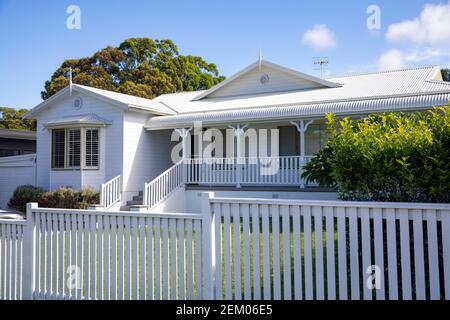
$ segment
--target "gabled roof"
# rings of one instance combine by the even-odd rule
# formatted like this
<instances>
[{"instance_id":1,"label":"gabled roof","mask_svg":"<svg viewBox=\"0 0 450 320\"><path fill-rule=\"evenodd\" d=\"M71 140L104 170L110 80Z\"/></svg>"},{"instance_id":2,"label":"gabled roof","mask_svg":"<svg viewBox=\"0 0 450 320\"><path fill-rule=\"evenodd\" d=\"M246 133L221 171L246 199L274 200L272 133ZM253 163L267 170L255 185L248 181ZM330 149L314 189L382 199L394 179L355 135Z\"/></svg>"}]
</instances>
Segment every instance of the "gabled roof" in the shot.
<instances>
[{"instance_id":1,"label":"gabled roof","mask_svg":"<svg viewBox=\"0 0 450 320\"><path fill-rule=\"evenodd\" d=\"M322 88L310 90L303 90L233 97L211 98L196 101L199 92L184 93L163 95L154 99L155 104L162 102L178 112L177 115L154 117L148 121L147 128L152 129L178 127L184 125L192 125L193 121L201 121L214 124L240 121L250 121L282 119L286 117L294 117L323 116L326 112L343 113L362 113L395 110L422 109L447 103L450 97L450 82L441 81L440 67L423 67L425 68L405 69L332 78L327 81L343 85L335 88Z\"/></svg>"},{"instance_id":2,"label":"gabled roof","mask_svg":"<svg viewBox=\"0 0 450 320\"><path fill-rule=\"evenodd\" d=\"M61 126L75 125L90 126L104 126L112 124L112 122L101 117L95 114L86 114L84 115L78 115L65 117L50 121L43 124L47 128L53 128Z\"/></svg>"},{"instance_id":3,"label":"gabled roof","mask_svg":"<svg viewBox=\"0 0 450 320\"><path fill-rule=\"evenodd\" d=\"M263 60L259 60L245 68L232 76L221 82L215 86L199 94L199 95L192 99L194 101L200 100L211 96L221 91L225 87L229 86L238 80L244 77L254 70L259 69L265 68L277 71L283 74L291 76L291 81L296 78L302 81L306 81L316 86L321 87L335 88L341 86L339 84L325 80L294 70Z\"/></svg>"},{"instance_id":4,"label":"gabled roof","mask_svg":"<svg viewBox=\"0 0 450 320\"><path fill-rule=\"evenodd\" d=\"M175 114L175 112L162 104L155 105L152 100L106 90L76 84L72 84L72 89L71 91L69 85L55 94L32 109L27 114L23 115L25 119L32 119L40 112L59 99L69 96L72 91L72 95L75 92L81 93L104 101L124 110L135 109L146 111L158 115L166 115Z\"/></svg>"}]
</instances>

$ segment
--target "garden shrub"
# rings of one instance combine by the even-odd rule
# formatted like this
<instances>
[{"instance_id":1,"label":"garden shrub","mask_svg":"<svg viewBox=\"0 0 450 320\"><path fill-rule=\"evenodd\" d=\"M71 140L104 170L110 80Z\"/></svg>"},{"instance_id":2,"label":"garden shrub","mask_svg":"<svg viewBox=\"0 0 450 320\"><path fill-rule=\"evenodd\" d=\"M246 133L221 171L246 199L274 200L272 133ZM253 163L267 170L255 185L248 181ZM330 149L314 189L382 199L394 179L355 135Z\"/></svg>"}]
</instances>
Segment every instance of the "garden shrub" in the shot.
<instances>
[{"instance_id":1,"label":"garden shrub","mask_svg":"<svg viewBox=\"0 0 450 320\"><path fill-rule=\"evenodd\" d=\"M326 146L305 168L303 176L309 181L315 180L323 186L336 186L341 200L382 201L450 202L450 106L444 106L428 112L414 113L392 113L375 114L359 120L351 120L347 118L338 121L335 116L330 114L327 117L331 137Z\"/></svg>"},{"instance_id":2,"label":"garden shrub","mask_svg":"<svg viewBox=\"0 0 450 320\"><path fill-rule=\"evenodd\" d=\"M70 188L60 188L54 191L49 192L45 192L45 190L31 186L19 186L15 191L9 203L9 207L22 212L26 212L26 203L31 202L37 202L42 207L53 208L76 209L87 209L88 205L99 203L99 193L92 189L84 189L80 191L76 191Z\"/></svg>"},{"instance_id":3,"label":"garden shrub","mask_svg":"<svg viewBox=\"0 0 450 320\"><path fill-rule=\"evenodd\" d=\"M12 197L9 201L8 206L9 208L14 209L21 212L26 212L26 204L30 202L36 202L45 191L44 189L40 188L30 185L24 185L22 186L18 186L15 190Z\"/></svg>"}]
</instances>

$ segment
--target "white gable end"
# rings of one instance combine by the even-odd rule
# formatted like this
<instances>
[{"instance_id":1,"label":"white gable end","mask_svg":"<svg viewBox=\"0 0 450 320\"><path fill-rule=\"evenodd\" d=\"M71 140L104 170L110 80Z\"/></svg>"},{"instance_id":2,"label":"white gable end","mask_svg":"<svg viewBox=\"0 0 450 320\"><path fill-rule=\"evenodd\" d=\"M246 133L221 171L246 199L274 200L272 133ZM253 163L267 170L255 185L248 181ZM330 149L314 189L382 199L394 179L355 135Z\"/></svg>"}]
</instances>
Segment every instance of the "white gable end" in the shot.
<instances>
[{"instance_id":1,"label":"white gable end","mask_svg":"<svg viewBox=\"0 0 450 320\"><path fill-rule=\"evenodd\" d=\"M299 72L265 61L258 61L231 77L199 95L194 100L209 98L231 97L236 96L261 94L279 92L297 91L321 88L331 88L340 86L340 85Z\"/></svg>"},{"instance_id":2,"label":"white gable end","mask_svg":"<svg viewBox=\"0 0 450 320\"><path fill-rule=\"evenodd\" d=\"M264 65L260 68L262 69L256 68L236 79L232 82L213 93L208 97L220 97L244 95L278 92L299 90L319 88L324 86L314 82L294 76Z\"/></svg>"}]
</instances>

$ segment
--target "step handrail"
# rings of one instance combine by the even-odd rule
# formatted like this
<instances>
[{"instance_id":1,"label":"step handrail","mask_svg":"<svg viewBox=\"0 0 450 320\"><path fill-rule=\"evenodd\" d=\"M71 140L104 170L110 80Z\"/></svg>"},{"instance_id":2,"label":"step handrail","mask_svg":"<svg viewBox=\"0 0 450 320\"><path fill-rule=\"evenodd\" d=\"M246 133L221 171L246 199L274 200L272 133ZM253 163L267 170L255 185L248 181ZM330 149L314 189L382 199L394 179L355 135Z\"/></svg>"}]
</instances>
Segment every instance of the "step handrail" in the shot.
<instances>
[{"instance_id":1,"label":"step handrail","mask_svg":"<svg viewBox=\"0 0 450 320\"><path fill-rule=\"evenodd\" d=\"M122 190L121 175L118 175L107 182L101 185L100 202L100 203L106 210L110 208L115 204L120 201L121 201Z\"/></svg>"},{"instance_id":2,"label":"step handrail","mask_svg":"<svg viewBox=\"0 0 450 320\"><path fill-rule=\"evenodd\" d=\"M144 191L143 204L147 206L148 209L152 208L163 200L171 193L177 189L184 184L183 171L183 167L184 161L182 160L177 163L152 180L144 185Z\"/></svg>"}]
</instances>

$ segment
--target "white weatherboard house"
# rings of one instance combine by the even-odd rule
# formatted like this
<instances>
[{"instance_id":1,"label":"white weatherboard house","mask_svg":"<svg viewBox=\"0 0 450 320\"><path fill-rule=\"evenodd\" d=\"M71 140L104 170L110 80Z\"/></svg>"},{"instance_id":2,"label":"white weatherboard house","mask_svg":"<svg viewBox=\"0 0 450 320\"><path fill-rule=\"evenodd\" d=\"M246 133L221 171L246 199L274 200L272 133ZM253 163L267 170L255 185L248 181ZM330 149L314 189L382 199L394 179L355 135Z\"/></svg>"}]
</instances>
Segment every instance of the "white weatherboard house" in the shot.
<instances>
[{"instance_id":1,"label":"white weatherboard house","mask_svg":"<svg viewBox=\"0 0 450 320\"><path fill-rule=\"evenodd\" d=\"M342 116L360 116L382 111L418 111L445 104L450 100L450 83L443 81L438 67L392 71L326 79L321 79L265 61L258 61L209 90L168 94L150 100L75 84L67 87L31 110L25 117L37 120L37 186L52 190L62 186L70 186L76 189L90 187L101 191L101 204L107 209L116 210L120 208L126 210L132 205L144 204L146 209L177 212L197 212L199 190L214 190L225 195L276 198L333 199L336 195L304 183L300 176L302 167L326 142L324 115L329 112ZM197 138L189 139L195 132L194 127L200 122L205 129L233 130L223 138L228 152L217 153L213 160L203 157ZM268 148L259 143L248 143L249 129L267 129ZM176 145L182 146L182 161L174 163L170 155ZM267 161L278 164L274 174L260 174ZM183 142L171 140L174 130ZM250 150L255 150L259 156L256 160ZM270 129L279 129L278 135L274 133Z\"/></svg>"}]
</instances>

